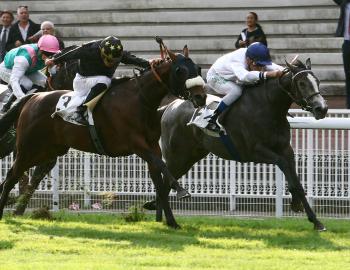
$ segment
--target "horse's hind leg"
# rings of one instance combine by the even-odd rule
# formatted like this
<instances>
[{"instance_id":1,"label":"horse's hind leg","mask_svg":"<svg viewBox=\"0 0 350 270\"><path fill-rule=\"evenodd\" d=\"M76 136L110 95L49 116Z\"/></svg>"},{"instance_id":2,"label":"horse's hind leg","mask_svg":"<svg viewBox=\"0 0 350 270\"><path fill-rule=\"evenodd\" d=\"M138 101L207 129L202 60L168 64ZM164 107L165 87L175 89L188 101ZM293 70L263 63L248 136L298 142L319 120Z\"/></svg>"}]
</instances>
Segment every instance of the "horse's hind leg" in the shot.
<instances>
[{"instance_id":1,"label":"horse's hind leg","mask_svg":"<svg viewBox=\"0 0 350 270\"><path fill-rule=\"evenodd\" d=\"M42 179L48 174L55 165L57 160L56 158L45 164L36 167L34 171L33 175L30 180L30 182L26 187L26 188L23 193L17 200L16 204L16 208L14 212L15 215L23 215L24 212L30 200Z\"/></svg>"}]
</instances>

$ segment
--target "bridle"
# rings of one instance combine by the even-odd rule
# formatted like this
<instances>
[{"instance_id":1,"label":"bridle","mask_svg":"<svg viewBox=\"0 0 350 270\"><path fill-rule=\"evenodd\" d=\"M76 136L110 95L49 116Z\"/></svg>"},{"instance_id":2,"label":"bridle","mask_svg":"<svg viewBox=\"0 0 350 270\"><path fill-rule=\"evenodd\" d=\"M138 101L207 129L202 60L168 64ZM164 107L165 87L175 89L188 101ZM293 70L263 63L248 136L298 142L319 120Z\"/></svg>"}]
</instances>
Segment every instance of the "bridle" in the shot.
<instances>
[{"instance_id":1,"label":"bridle","mask_svg":"<svg viewBox=\"0 0 350 270\"><path fill-rule=\"evenodd\" d=\"M291 82L290 85L291 85L290 90L286 89L281 83L281 79L286 73L291 72L289 68L286 68L283 70L283 74L278 80L279 87L298 105L304 110L307 111L312 111L312 107L309 104L310 99L315 96L320 94L320 92L318 91L309 95L309 96L305 97L305 98L300 95L300 91L296 83L296 79L302 74L310 74L315 77L314 73L310 70L302 70L296 73L297 74L292 74Z\"/></svg>"},{"instance_id":2,"label":"bridle","mask_svg":"<svg viewBox=\"0 0 350 270\"><path fill-rule=\"evenodd\" d=\"M169 56L169 52L167 48L160 37L156 37L156 41L159 43L160 51L160 55L162 60L171 62L173 65L172 61ZM154 66L154 64L151 64L151 70L153 74L156 79L167 91L167 92L171 93L175 95L173 91L163 82L160 76L157 72ZM193 102L193 98L189 89L185 86L182 90L180 94L176 94L176 96L181 98L185 100L189 100L192 102Z\"/></svg>"}]
</instances>

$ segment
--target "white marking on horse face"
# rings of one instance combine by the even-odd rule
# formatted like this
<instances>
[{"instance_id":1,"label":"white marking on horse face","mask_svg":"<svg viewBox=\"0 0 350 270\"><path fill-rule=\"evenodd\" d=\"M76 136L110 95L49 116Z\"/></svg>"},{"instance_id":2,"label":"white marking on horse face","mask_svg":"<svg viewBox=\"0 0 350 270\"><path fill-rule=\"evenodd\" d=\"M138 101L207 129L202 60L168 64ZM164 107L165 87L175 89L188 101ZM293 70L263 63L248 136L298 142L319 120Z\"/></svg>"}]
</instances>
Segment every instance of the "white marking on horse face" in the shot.
<instances>
[{"instance_id":1,"label":"white marking on horse face","mask_svg":"<svg viewBox=\"0 0 350 270\"><path fill-rule=\"evenodd\" d=\"M307 77L308 79L311 83L314 89L314 93L319 92L319 90L317 82L315 78L315 77L310 74L307 74Z\"/></svg>"},{"instance_id":2,"label":"white marking on horse face","mask_svg":"<svg viewBox=\"0 0 350 270\"><path fill-rule=\"evenodd\" d=\"M315 95L317 96L313 96L310 101L313 104L318 104L323 108L327 106L326 102L322 96L320 95ZM308 79L311 83L314 89L314 93L319 92L319 89L316 78L310 74L308 74L307 77Z\"/></svg>"}]
</instances>

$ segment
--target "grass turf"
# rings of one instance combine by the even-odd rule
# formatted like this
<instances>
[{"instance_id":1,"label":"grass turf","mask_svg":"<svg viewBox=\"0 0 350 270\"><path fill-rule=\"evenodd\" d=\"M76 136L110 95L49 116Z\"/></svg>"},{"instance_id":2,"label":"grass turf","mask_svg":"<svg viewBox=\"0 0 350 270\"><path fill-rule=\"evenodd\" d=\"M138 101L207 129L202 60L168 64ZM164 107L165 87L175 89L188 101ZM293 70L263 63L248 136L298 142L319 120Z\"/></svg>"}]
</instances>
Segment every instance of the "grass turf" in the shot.
<instances>
[{"instance_id":1,"label":"grass turf","mask_svg":"<svg viewBox=\"0 0 350 270\"><path fill-rule=\"evenodd\" d=\"M192 217L177 217L178 221L182 226L182 230L173 230L160 223L152 222L153 217L148 217L148 221L133 223L126 223L120 215L100 214L72 214L62 212L55 214L56 221L33 220L28 217L16 218L7 215L0 223L0 270L32 269L39 270L72 269L76 270L83 269L177 269L221 269L267 269L271 270L306 269L350 269L350 220L323 220L329 231L321 233L313 231L312 224L305 219L259 219Z\"/></svg>"}]
</instances>

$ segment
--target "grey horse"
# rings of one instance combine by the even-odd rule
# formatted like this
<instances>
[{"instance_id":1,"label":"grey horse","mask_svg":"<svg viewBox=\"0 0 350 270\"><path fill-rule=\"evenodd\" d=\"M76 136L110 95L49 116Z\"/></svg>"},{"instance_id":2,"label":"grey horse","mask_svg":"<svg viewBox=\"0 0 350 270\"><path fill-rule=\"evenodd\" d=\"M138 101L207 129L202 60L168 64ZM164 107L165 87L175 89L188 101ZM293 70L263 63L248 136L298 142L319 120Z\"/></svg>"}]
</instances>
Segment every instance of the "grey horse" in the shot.
<instances>
[{"instance_id":1,"label":"grey horse","mask_svg":"<svg viewBox=\"0 0 350 270\"><path fill-rule=\"evenodd\" d=\"M292 195L291 209L296 212L305 210L309 221L313 223L316 230L322 231L326 228L317 218L306 199L304 190L298 178L295 167L294 152L290 144L290 126L287 120L288 110L293 102L312 112L316 119L324 118L328 109L325 101L319 92L319 81L311 70L311 62L309 58L304 65L299 59L287 64L284 76L279 79L270 79L263 84L245 89L241 97L219 120L226 130L237 151L239 158L233 156L231 152L225 147L220 138L209 136L196 126L187 126L195 110L191 103L177 100L166 106L161 119L161 145L163 156L169 169L175 178L178 179L188 172L192 166L210 152L224 159L260 163L275 164L282 170L288 182L288 188ZM161 220L161 209L157 210L157 221ZM145 203L145 208L151 208L152 202ZM153 200L153 208L158 207Z\"/></svg>"}]
</instances>

